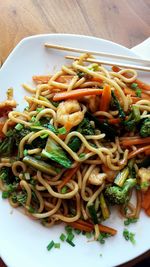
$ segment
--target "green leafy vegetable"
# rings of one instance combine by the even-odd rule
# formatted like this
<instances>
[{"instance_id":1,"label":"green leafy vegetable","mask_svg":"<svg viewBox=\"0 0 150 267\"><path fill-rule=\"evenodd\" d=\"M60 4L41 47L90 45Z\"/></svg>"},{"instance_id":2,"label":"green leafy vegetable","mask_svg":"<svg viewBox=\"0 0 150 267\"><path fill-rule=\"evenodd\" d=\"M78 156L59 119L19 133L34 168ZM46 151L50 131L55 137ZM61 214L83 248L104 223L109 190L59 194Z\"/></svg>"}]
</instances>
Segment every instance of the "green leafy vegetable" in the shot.
<instances>
[{"instance_id":1,"label":"green leafy vegetable","mask_svg":"<svg viewBox=\"0 0 150 267\"><path fill-rule=\"evenodd\" d=\"M58 163L66 168L70 168L72 164L72 163L68 157L67 156L65 152L53 139L49 138L48 138L45 149L42 150L42 156L46 158L48 158Z\"/></svg>"},{"instance_id":2,"label":"green leafy vegetable","mask_svg":"<svg viewBox=\"0 0 150 267\"><path fill-rule=\"evenodd\" d=\"M98 220L97 215L94 204L92 204L88 206L88 210L91 217L94 223L94 224L98 224Z\"/></svg>"},{"instance_id":3,"label":"green leafy vegetable","mask_svg":"<svg viewBox=\"0 0 150 267\"><path fill-rule=\"evenodd\" d=\"M106 137L105 138L110 140L113 141L114 141L114 140L117 135L117 131L116 133L115 129L105 122L106 123L101 123L97 118L90 113L88 112L86 112L87 117L91 120L95 122L96 127L103 133L105 133Z\"/></svg>"},{"instance_id":4,"label":"green leafy vegetable","mask_svg":"<svg viewBox=\"0 0 150 267\"><path fill-rule=\"evenodd\" d=\"M117 98L113 90L112 92L112 101L111 105L116 108L119 112L119 117L122 119L124 119L126 116Z\"/></svg>"}]
</instances>

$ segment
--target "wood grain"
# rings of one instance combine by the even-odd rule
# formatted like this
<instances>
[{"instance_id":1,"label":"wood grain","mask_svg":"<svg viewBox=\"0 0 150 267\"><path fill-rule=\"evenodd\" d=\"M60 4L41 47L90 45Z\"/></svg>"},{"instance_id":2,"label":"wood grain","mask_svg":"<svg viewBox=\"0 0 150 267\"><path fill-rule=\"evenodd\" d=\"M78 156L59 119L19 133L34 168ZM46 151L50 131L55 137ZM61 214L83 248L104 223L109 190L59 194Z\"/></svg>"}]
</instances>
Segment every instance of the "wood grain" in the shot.
<instances>
[{"instance_id":1,"label":"wood grain","mask_svg":"<svg viewBox=\"0 0 150 267\"><path fill-rule=\"evenodd\" d=\"M141 42L150 35L150 1L148 0L103 0L24 0L7 0L3 1L0 1L0 8L2 16L0 16L0 54L3 62L10 52L23 37L40 33L70 33L91 35L107 39L119 43L128 47L131 47Z\"/></svg>"},{"instance_id":2,"label":"wood grain","mask_svg":"<svg viewBox=\"0 0 150 267\"><path fill-rule=\"evenodd\" d=\"M0 7L1 14L0 19L0 58L4 61L11 51L21 39L29 35L44 33L69 33L89 35L107 39L121 44L130 48L131 47L141 42L145 39L150 36L150 0L4 0L0 0ZM1 261L0 267L6 266Z\"/></svg>"}]
</instances>

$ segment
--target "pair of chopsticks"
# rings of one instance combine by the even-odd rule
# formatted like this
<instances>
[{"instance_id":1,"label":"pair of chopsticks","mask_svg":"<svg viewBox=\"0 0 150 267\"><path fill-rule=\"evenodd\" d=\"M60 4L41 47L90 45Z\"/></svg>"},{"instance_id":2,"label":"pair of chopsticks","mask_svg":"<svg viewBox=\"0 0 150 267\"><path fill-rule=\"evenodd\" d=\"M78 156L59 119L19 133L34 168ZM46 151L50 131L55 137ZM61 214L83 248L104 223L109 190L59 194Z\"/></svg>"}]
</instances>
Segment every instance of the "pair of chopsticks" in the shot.
<instances>
[{"instance_id":1,"label":"pair of chopsticks","mask_svg":"<svg viewBox=\"0 0 150 267\"><path fill-rule=\"evenodd\" d=\"M84 61L92 63L97 63L107 65L113 66L111 65L116 65L120 67L128 68L133 69L145 71L149 72L150 70L150 60L145 60L132 57L125 56L121 55L117 55L108 53L94 51L90 51L83 49L74 48L51 44L45 43L45 47L48 48L60 50L73 52L80 53L85 53L99 56L107 59L96 59L90 58L84 59ZM72 56L66 56L65 58L69 59L78 60L79 58L80 57L70 55ZM128 63L124 63L115 61L116 60L123 60L127 62ZM109 61L109 59L113 59L114 60L113 62Z\"/></svg>"}]
</instances>

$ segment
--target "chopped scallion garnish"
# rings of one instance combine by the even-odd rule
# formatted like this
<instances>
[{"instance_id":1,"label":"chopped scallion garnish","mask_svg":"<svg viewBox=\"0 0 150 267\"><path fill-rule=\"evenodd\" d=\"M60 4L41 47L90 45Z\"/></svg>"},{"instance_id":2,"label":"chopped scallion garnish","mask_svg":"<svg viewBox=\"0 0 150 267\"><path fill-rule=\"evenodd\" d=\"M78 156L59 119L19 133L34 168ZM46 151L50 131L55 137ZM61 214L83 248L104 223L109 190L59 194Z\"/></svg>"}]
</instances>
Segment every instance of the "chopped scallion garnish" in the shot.
<instances>
[{"instance_id":1,"label":"chopped scallion garnish","mask_svg":"<svg viewBox=\"0 0 150 267\"><path fill-rule=\"evenodd\" d=\"M43 108L37 108L36 111L38 112L40 112L45 109Z\"/></svg>"},{"instance_id":2,"label":"chopped scallion garnish","mask_svg":"<svg viewBox=\"0 0 150 267\"><path fill-rule=\"evenodd\" d=\"M28 154L28 150L26 149L25 148L23 152L24 156L27 156Z\"/></svg>"},{"instance_id":3,"label":"chopped scallion garnish","mask_svg":"<svg viewBox=\"0 0 150 267\"><path fill-rule=\"evenodd\" d=\"M138 85L137 83L132 83L131 86L132 89L136 89Z\"/></svg>"},{"instance_id":4,"label":"chopped scallion garnish","mask_svg":"<svg viewBox=\"0 0 150 267\"><path fill-rule=\"evenodd\" d=\"M48 244L47 249L49 251L53 248L54 244L55 244L53 240Z\"/></svg>"},{"instance_id":5,"label":"chopped scallion garnish","mask_svg":"<svg viewBox=\"0 0 150 267\"><path fill-rule=\"evenodd\" d=\"M64 227L66 228L65 229L68 234L71 233L72 233L72 227L68 225Z\"/></svg>"},{"instance_id":6,"label":"chopped scallion garnish","mask_svg":"<svg viewBox=\"0 0 150 267\"><path fill-rule=\"evenodd\" d=\"M131 223L135 223L139 220L136 218L129 218L124 221L124 225L127 226L131 224Z\"/></svg>"},{"instance_id":7,"label":"chopped scallion garnish","mask_svg":"<svg viewBox=\"0 0 150 267\"><path fill-rule=\"evenodd\" d=\"M9 192L5 191L3 191L2 194L2 198L5 199L9 197Z\"/></svg>"},{"instance_id":8,"label":"chopped scallion garnish","mask_svg":"<svg viewBox=\"0 0 150 267\"><path fill-rule=\"evenodd\" d=\"M71 241L66 239L67 244L68 243L73 247L76 245Z\"/></svg>"},{"instance_id":9,"label":"chopped scallion garnish","mask_svg":"<svg viewBox=\"0 0 150 267\"><path fill-rule=\"evenodd\" d=\"M58 133L62 135L67 133L66 128L64 127L62 127L58 129Z\"/></svg>"},{"instance_id":10,"label":"chopped scallion garnish","mask_svg":"<svg viewBox=\"0 0 150 267\"><path fill-rule=\"evenodd\" d=\"M141 97L141 93L142 93L141 89L138 88L138 90L137 88L135 92L137 97Z\"/></svg>"},{"instance_id":11,"label":"chopped scallion garnish","mask_svg":"<svg viewBox=\"0 0 150 267\"><path fill-rule=\"evenodd\" d=\"M59 250L60 246L60 243L55 243L54 246L54 248L58 248Z\"/></svg>"},{"instance_id":12,"label":"chopped scallion garnish","mask_svg":"<svg viewBox=\"0 0 150 267\"><path fill-rule=\"evenodd\" d=\"M64 235L63 232L60 236L60 240L63 241L67 240L66 239L65 233Z\"/></svg>"},{"instance_id":13,"label":"chopped scallion garnish","mask_svg":"<svg viewBox=\"0 0 150 267\"><path fill-rule=\"evenodd\" d=\"M19 123L15 126L15 129L19 131L23 129L23 125Z\"/></svg>"},{"instance_id":14,"label":"chopped scallion garnish","mask_svg":"<svg viewBox=\"0 0 150 267\"><path fill-rule=\"evenodd\" d=\"M69 187L65 186L61 189L61 193L63 194L67 193L68 188Z\"/></svg>"},{"instance_id":15,"label":"chopped scallion garnish","mask_svg":"<svg viewBox=\"0 0 150 267\"><path fill-rule=\"evenodd\" d=\"M136 242L134 236L135 238L135 234L131 232L130 232L126 229L124 229L123 234L124 237L126 241L131 241L132 244L135 244Z\"/></svg>"},{"instance_id":16,"label":"chopped scallion garnish","mask_svg":"<svg viewBox=\"0 0 150 267\"><path fill-rule=\"evenodd\" d=\"M79 235L81 232L82 231L78 229L74 229L74 232Z\"/></svg>"},{"instance_id":17,"label":"chopped scallion garnish","mask_svg":"<svg viewBox=\"0 0 150 267\"><path fill-rule=\"evenodd\" d=\"M71 232L70 232L67 237L66 242L67 240L72 241L74 238L74 234Z\"/></svg>"}]
</instances>

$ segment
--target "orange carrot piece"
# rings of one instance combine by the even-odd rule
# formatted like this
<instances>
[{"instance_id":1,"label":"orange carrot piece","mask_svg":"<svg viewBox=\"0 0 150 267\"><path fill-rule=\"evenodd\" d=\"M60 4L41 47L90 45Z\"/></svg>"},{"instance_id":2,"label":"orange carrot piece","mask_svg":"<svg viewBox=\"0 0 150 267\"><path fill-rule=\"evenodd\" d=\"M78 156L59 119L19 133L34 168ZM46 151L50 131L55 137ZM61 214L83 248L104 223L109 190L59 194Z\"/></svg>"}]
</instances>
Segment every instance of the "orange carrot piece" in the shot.
<instances>
[{"instance_id":1,"label":"orange carrot piece","mask_svg":"<svg viewBox=\"0 0 150 267\"><path fill-rule=\"evenodd\" d=\"M110 233L108 234L115 235L117 232L118 231L114 229L107 226L101 225L103 224L98 224L99 228L100 231L106 233ZM94 225L93 224L82 220L78 220L79 223L88 227L92 227L90 228L94 229Z\"/></svg>"},{"instance_id":2,"label":"orange carrot piece","mask_svg":"<svg viewBox=\"0 0 150 267\"><path fill-rule=\"evenodd\" d=\"M102 90L98 89L85 88L83 89L77 89L72 91L59 93L56 93L53 98L54 101L58 101L70 99L78 99L84 96L93 95L100 95L102 94Z\"/></svg>"},{"instance_id":3,"label":"orange carrot piece","mask_svg":"<svg viewBox=\"0 0 150 267\"><path fill-rule=\"evenodd\" d=\"M140 138L129 139L123 138L125 139L121 141L122 146L128 146L135 145L146 144L150 144L150 137L141 138L139 137Z\"/></svg>"},{"instance_id":4,"label":"orange carrot piece","mask_svg":"<svg viewBox=\"0 0 150 267\"><path fill-rule=\"evenodd\" d=\"M121 69L117 66L112 66L112 70L115 72L119 72Z\"/></svg>"},{"instance_id":5,"label":"orange carrot piece","mask_svg":"<svg viewBox=\"0 0 150 267\"><path fill-rule=\"evenodd\" d=\"M137 83L139 88L145 90L149 91L150 89L150 85L147 84L138 79L137 80L136 78L135 83Z\"/></svg>"},{"instance_id":6,"label":"orange carrot piece","mask_svg":"<svg viewBox=\"0 0 150 267\"><path fill-rule=\"evenodd\" d=\"M79 164L78 166L69 170L67 170L64 178L62 182L58 185L58 189L60 189L66 185L66 183L70 182L69 181L77 171L79 167Z\"/></svg>"},{"instance_id":7,"label":"orange carrot piece","mask_svg":"<svg viewBox=\"0 0 150 267\"><path fill-rule=\"evenodd\" d=\"M102 83L103 81L101 78L97 77L92 77L90 80L90 81L95 82L97 82Z\"/></svg>"},{"instance_id":8,"label":"orange carrot piece","mask_svg":"<svg viewBox=\"0 0 150 267\"><path fill-rule=\"evenodd\" d=\"M50 78L50 75L41 75L37 76L34 76L32 77L33 81L39 84L45 83L49 83L48 82Z\"/></svg>"},{"instance_id":9,"label":"orange carrot piece","mask_svg":"<svg viewBox=\"0 0 150 267\"><path fill-rule=\"evenodd\" d=\"M130 159L141 153L145 152L146 150L150 150L150 145L148 145L141 148L136 149L138 150L133 151L128 154L128 159Z\"/></svg>"},{"instance_id":10,"label":"orange carrot piece","mask_svg":"<svg viewBox=\"0 0 150 267\"><path fill-rule=\"evenodd\" d=\"M118 124L122 121L121 120L120 118L111 118L113 119L108 119L108 123L111 124Z\"/></svg>"},{"instance_id":11,"label":"orange carrot piece","mask_svg":"<svg viewBox=\"0 0 150 267\"><path fill-rule=\"evenodd\" d=\"M145 155L150 155L150 149L149 149L145 151Z\"/></svg>"},{"instance_id":12,"label":"orange carrot piece","mask_svg":"<svg viewBox=\"0 0 150 267\"><path fill-rule=\"evenodd\" d=\"M63 76L59 76L56 80L56 82L63 83L69 83L72 79L74 76L72 75L61 75Z\"/></svg>"},{"instance_id":13,"label":"orange carrot piece","mask_svg":"<svg viewBox=\"0 0 150 267\"><path fill-rule=\"evenodd\" d=\"M136 97L136 91L133 90L127 87L123 89L125 94L127 95L131 95L132 97ZM146 100L150 100L150 96L149 95L145 93L141 93L141 98L148 99Z\"/></svg>"},{"instance_id":14,"label":"orange carrot piece","mask_svg":"<svg viewBox=\"0 0 150 267\"><path fill-rule=\"evenodd\" d=\"M132 101L132 104L134 104L138 102L138 101L142 99L138 97L131 97Z\"/></svg>"},{"instance_id":15,"label":"orange carrot piece","mask_svg":"<svg viewBox=\"0 0 150 267\"><path fill-rule=\"evenodd\" d=\"M81 224L76 221L75 222L67 223L67 224L72 226L73 228L83 231L88 232L92 232L93 229L91 227Z\"/></svg>"},{"instance_id":16,"label":"orange carrot piece","mask_svg":"<svg viewBox=\"0 0 150 267\"><path fill-rule=\"evenodd\" d=\"M100 100L100 111L106 111L106 112L108 111L111 99L111 89L109 85L105 85L102 92L102 96Z\"/></svg>"}]
</instances>

